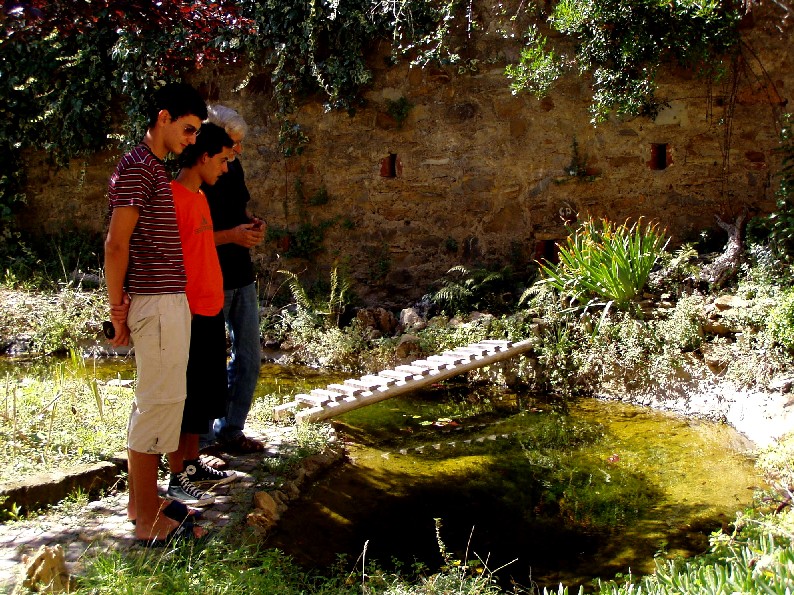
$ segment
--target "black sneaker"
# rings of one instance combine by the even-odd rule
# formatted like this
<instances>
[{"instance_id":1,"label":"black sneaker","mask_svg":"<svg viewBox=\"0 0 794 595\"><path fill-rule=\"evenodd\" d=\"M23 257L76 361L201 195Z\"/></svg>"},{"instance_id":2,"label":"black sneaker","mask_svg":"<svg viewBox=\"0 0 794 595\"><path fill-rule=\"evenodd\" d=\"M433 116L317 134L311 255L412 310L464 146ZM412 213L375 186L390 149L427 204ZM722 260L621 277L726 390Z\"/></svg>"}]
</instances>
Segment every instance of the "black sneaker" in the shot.
<instances>
[{"instance_id":1,"label":"black sneaker","mask_svg":"<svg viewBox=\"0 0 794 595\"><path fill-rule=\"evenodd\" d=\"M206 506L215 503L215 497L199 488L191 482L185 470L179 473L172 473L169 483L167 494L169 498L183 503L183 504L195 506Z\"/></svg>"},{"instance_id":2,"label":"black sneaker","mask_svg":"<svg viewBox=\"0 0 794 595\"><path fill-rule=\"evenodd\" d=\"M219 470L208 466L199 459L194 460L185 461L185 468L184 472L192 484L205 484L210 483L217 486L227 484L236 480L237 476L236 472L232 470Z\"/></svg>"}]
</instances>

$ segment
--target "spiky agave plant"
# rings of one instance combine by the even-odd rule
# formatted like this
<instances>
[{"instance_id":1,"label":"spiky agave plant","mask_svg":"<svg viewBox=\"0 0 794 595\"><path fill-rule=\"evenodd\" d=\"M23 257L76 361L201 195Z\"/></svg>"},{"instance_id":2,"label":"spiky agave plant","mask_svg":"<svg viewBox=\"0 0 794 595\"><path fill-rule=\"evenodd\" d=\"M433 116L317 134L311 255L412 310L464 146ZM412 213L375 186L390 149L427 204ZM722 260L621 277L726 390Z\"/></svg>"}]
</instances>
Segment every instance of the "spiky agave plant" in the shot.
<instances>
[{"instance_id":1,"label":"spiky agave plant","mask_svg":"<svg viewBox=\"0 0 794 595\"><path fill-rule=\"evenodd\" d=\"M615 307L623 308L643 290L654 266L665 250L669 241L656 222L643 225L641 219L629 226L627 222L618 226L605 219L599 221L585 220L566 240L559 250L559 263L539 263L542 277L540 283L547 284L577 302L591 302L595 299L614 303Z\"/></svg>"}]
</instances>

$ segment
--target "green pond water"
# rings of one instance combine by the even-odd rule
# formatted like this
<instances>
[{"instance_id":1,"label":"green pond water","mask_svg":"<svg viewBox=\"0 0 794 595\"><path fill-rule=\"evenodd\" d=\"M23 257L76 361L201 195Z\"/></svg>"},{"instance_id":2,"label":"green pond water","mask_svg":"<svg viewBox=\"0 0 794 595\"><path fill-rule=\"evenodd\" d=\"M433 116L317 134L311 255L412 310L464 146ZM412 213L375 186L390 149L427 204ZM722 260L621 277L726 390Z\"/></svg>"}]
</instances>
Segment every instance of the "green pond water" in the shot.
<instances>
[{"instance_id":1,"label":"green pond water","mask_svg":"<svg viewBox=\"0 0 794 595\"><path fill-rule=\"evenodd\" d=\"M586 585L596 577L613 578L617 573L650 574L654 569L654 556L690 556L707 550L709 533L729 525L737 512L750 503L759 481L740 435L727 426L686 419L624 404L586 399L562 412L526 396L473 388L458 382L346 413L333 423L347 442L350 461L327 475L290 506L270 544L283 550L308 567L327 567L344 553L350 567L362 553L388 569L396 560L408 567L418 560L435 572L443 562L436 536L436 519L440 519L440 536L449 555L460 561L483 561L503 585Z\"/></svg>"}]
</instances>

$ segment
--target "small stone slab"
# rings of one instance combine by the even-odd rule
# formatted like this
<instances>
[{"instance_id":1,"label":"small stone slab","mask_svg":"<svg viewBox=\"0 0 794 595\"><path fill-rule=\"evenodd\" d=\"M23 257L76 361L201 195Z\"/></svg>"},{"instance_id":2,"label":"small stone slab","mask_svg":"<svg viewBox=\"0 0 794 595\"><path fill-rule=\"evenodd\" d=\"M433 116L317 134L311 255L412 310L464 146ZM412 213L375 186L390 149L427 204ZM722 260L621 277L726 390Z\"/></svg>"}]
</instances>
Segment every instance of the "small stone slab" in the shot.
<instances>
[{"instance_id":1,"label":"small stone slab","mask_svg":"<svg viewBox=\"0 0 794 595\"><path fill-rule=\"evenodd\" d=\"M357 396L362 394L367 391L360 387L355 387L350 385L344 384L331 384L327 386L327 389L332 390L337 390L342 393L349 396Z\"/></svg>"},{"instance_id":2,"label":"small stone slab","mask_svg":"<svg viewBox=\"0 0 794 595\"><path fill-rule=\"evenodd\" d=\"M405 382L413 378L415 375L411 373L407 372L403 372L395 370L387 370L380 372L380 376L385 376L391 378L393 378L399 382Z\"/></svg>"},{"instance_id":3,"label":"small stone slab","mask_svg":"<svg viewBox=\"0 0 794 595\"><path fill-rule=\"evenodd\" d=\"M316 406L322 406L330 400L326 397L308 394L298 394L294 396L294 400L300 403L304 403Z\"/></svg>"},{"instance_id":4,"label":"small stone slab","mask_svg":"<svg viewBox=\"0 0 794 595\"><path fill-rule=\"evenodd\" d=\"M309 394L315 396L321 397L325 397L329 401L335 401L343 397L345 395L339 391L333 391L325 389L312 389Z\"/></svg>"},{"instance_id":5,"label":"small stone slab","mask_svg":"<svg viewBox=\"0 0 794 595\"><path fill-rule=\"evenodd\" d=\"M416 376L425 376L430 374L430 369L425 367L408 365L400 365L395 368L395 370L400 371L408 372Z\"/></svg>"}]
</instances>

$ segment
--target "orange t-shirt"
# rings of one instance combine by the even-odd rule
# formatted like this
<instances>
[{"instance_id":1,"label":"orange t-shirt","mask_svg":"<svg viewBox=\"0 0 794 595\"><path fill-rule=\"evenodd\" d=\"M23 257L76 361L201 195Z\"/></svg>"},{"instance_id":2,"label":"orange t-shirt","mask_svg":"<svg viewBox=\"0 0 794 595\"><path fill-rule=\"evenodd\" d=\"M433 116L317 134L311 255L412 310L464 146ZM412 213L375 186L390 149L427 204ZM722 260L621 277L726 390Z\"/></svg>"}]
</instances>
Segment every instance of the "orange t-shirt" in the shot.
<instances>
[{"instance_id":1,"label":"orange t-shirt","mask_svg":"<svg viewBox=\"0 0 794 595\"><path fill-rule=\"evenodd\" d=\"M175 180L171 183L180 238L182 245L183 257L187 279L186 293L191 313L206 316L215 316L222 310L224 302L223 279L214 239L212 223L209 207L204 193L200 190L194 193Z\"/></svg>"}]
</instances>

